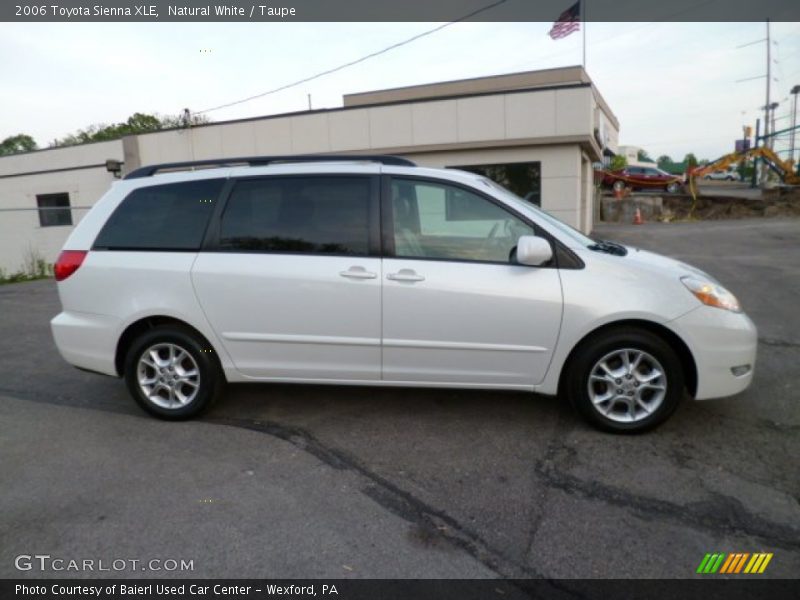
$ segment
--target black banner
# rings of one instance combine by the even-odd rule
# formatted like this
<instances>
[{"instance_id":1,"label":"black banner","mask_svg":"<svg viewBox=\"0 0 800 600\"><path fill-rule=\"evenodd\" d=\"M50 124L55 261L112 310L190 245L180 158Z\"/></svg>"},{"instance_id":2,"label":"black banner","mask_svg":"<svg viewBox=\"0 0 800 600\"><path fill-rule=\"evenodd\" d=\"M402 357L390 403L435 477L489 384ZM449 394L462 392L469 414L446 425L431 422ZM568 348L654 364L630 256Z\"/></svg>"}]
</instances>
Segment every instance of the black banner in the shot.
<instances>
[{"instance_id":1,"label":"black banner","mask_svg":"<svg viewBox=\"0 0 800 600\"><path fill-rule=\"evenodd\" d=\"M94 599L105 600L131 599L144 600L172 599L217 600L261 600L272 597L305 599L310 598L345 600L446 600L498 599L509 600L534 598L548 600L590 599L661 600L728 600L761 599L780 600L797 598L798 580L762 580L756 576L734 579L711 578L684 580L356 580L352 579L308 580L150 580L76 579L0 580L0 595L1 599L78 600Z\"/></svg>"},{"instance_id":2,"label":"black banner","mask_svg":"<svg viewBox=\"0 0 800 600\"><path fill-rule=\"evenodd\" d=\"M391 0L230 0L217 2L199 0L17 0L0 3L0 21L52 22L57 21L96 22L154 22L225 21L276 22L285 21L308 22L447 22L461 20L495 22L535 21L552 22L574 2L570 0ZM677 0L638 0L634 2L621 2L617 0L581 0L580 20L590 22L653 21L699 22L704 21L800 21L800 3L796 0Z\"/></svg>"}]
</instances>

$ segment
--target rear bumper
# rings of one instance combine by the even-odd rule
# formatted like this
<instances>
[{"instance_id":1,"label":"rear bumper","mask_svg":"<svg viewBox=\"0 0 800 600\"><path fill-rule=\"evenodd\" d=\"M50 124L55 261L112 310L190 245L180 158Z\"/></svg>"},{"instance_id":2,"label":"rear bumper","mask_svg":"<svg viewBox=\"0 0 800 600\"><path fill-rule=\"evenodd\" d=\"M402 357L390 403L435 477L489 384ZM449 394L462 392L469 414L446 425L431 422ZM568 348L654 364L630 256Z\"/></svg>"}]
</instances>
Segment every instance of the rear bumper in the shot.
<instances>
[{"instance_id":1,"label":"rear bumper","mask_svg":"<svg viewBox=\"0 0 800 600\"><path fill-rule=\"evenodd\" d=\"M121 322L115 317L87 313L69 312L61 312L51 320L51 328L56 346L64 359L69 363L79 368L117 377L115 362L116 345Z\"/></svg>"},{"instance_id":2,"label":"rear bumper","mask_svg":"<svg viewBox=\"0 0 800 600\"><path fill-rule=\"evenodd\" d=\"M702 306L667 324L686 342L692 352L697 369L697 388L695 399L699 400L730 396L740 393L749 386L753 378L757 349L757 329L748 316L743 313L735 313L707 306ZM737 373L734 369L742 371Z\"/></svg>"}]
</instances>

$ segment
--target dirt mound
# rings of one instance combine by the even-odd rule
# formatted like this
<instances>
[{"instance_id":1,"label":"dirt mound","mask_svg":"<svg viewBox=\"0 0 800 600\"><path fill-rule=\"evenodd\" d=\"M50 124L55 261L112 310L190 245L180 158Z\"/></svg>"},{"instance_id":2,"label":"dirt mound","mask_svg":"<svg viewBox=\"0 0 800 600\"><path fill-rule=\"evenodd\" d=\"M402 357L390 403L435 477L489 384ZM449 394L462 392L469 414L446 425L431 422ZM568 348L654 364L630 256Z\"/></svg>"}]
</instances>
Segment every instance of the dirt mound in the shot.
<instances>
[{"instance_id":1,"label":"dirt mound","mask_svg":"<svg viewBox=\"0 0 800 600\"><path fill-rule=\"evenodd\" d=\"M736 219L759 217L772 217L787 216L800 217L800 190L771 190L766 192L761 199L753 199L727 196L699 196L694 204L692 197L677 197L663 196L662 221L680 220L691 218L703 220Z\"/></svg>"}]
</instances>

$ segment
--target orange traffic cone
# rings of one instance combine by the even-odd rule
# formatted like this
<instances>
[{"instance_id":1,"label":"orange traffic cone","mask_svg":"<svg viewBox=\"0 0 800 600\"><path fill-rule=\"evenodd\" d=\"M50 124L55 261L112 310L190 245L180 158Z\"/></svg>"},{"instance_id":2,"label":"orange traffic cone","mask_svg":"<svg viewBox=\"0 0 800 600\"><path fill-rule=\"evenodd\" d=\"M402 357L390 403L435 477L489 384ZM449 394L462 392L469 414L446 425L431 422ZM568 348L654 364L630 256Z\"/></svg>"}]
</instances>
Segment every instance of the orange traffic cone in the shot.
<instances>
[{"instance_id":1,"label":"orange traffic cone","mask_svg":"<svg viewBox=\"0 0 800 600\"><path fill-rule=\"evenodd\" d=\"M640 208L637 207L634 217L633 222L634 225L640 225L644 223Z\"/></svg>"}]
</instances>

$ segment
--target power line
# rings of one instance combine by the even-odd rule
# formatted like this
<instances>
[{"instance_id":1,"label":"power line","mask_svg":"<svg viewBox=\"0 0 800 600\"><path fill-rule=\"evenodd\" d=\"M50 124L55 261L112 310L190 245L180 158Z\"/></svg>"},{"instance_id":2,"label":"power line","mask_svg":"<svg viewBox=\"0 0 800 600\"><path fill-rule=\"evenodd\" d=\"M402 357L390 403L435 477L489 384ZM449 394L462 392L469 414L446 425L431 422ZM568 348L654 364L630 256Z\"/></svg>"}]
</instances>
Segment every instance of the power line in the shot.
<instances>
[{"instance_id":1,"label":"power line","mask_svg":"<svg viewBox=\"0 0 800 600\"><path fill-rule=\"evenodd\" d=\"M361 57L357 59L302 79L252 96L195 112L194 114L201 114L240 104L282 91L342 70L411 43L424 37L431 35L457 23L462 22L484 12L494 8L506 2L508 0L498 0L494 2L476 10L457 19L411 37L407 39Z\"/></svg>"}]
</instances>

